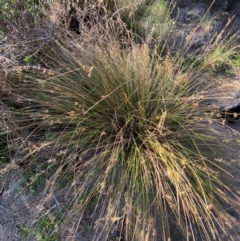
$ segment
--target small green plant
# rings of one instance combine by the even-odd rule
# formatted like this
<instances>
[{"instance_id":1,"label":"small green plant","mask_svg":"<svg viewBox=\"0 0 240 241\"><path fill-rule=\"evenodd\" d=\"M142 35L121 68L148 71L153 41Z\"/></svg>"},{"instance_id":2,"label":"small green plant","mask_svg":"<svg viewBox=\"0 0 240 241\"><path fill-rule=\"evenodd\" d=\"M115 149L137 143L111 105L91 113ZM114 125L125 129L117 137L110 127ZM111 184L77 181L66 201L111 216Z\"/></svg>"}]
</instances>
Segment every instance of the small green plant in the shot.
<instances>
[{"instance_id":1,"label":"small green plant","mask_svg":"<svg viewBox=\"0 0 240 241\"><path fill-rule=\"evenodd\" d=\"M37 195L43 190L47 180L48 180L55 171L54 165L49 165L49 163L46 163L36 159L35 158L34 153L29 156L30 159L34 159L35 161L29 165L25 164L22 166L24 170L23 176L22 177L19 181L17 188L18 191L22 193L27 193Z\"/></svg>"},{"instance_id":2,"label":"small green plant","mask_svg":"<svg viewBox=\"0 0 240 241\"><path fill-rule=\"evenodd\" d=\"M227 66L228 66L228 68L234 69L237 65L237 64L234 59L238 54L237 55L239 47L240 46L235 45L231 46L230 43L219 43L216 47L209 51L206 51L204 54L203 58L202 65L200 65L200 68L205 69L210 68L215 69L219 68L224 65Z\"/></svg>"},{"instance_id":3,"label":"small green plant","mask_svg":"<svg viewBox=\"0 0 240 241\"><path fill-rule=\"evenodd\" d=\"M26 224L23 223L21 229L19 230L19 234L21 238L25 239L31 237L38 241L59 241L59 234L55 233L54 230L58 228L57 227L61 225L61 222L58 222L55 217L51 214L47 215L47 216L40 219L32 225Z\"/></svg>"},{"instance_id":4,"label":"small green plant","mask_svg":"<svg viewBox=\"0 0 240 241\"><path fill-rule=\"evenodd\" d=\"M30 56L26 56L24 59L25 64L29 65L31 62L31 57Z\"/></svg>"},{"instance_id":5,"label":"small green plant","mask_svg":"<svg viewBox=\"0 0 240 241\"><path fill-rule=\"evenodd\" d=\"M117 8L114 14L119 13L122 19L126 24L128 29L133 33L135 41L140 42L146 42L153 39L159 41L165 40L168 34L172 31L173 27L173 23L170 18L170 12L169 7L167 1L163 0L159 1L154 0L152 1L129 0L125 1L122 1L117 4Z\"/></svg>"},{"instance_id":6,"label":"small green plant","mask_svg":"<svg viewBox=\"0 0 240 241\"><path fill-rule=\"evenodd\" d=\"M152 2L147 8L143 18L140 21L141 27L145 30L146 34L156 39L158 39L163 40L171 31L173 27L173 24L170 18L170 12L169 7L167 1L163 0L153 1Z\"/></svg>"},{"instance_id":7,"label":"small green plant","mask_svg":"<svg viewBox=\"0 0 240 241\"><path fill-rule=\"evenodd\" d=\"M178 51L181 53L176 53L172 55L178 65L185 71L200 75L200 74L205 73L213 74L214 73L220 72L227 75L234 75L237 69L239 69L238 56L239 45L233 42L224 40L225 39L221 39L213 43L209 43L209 45L206 45L202 51L197 53L195 51L189 52L184 47L181 49L187 51L185 52Z\"/></svg>"}]
</instances>

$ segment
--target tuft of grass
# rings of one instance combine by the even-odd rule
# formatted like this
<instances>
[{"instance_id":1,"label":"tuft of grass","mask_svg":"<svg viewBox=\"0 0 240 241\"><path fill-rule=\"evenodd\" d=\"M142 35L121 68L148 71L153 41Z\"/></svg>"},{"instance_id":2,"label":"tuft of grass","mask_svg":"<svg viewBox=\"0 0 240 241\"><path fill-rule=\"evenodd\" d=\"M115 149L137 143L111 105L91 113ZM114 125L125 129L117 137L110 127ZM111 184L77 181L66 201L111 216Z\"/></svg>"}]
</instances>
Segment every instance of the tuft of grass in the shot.
<instances>
[{"instance_id":1,"label":"tuft of grass","mask_svg":"<svg viewBox=\"0 0 240 241\"><path fill-rule=\"evenodd\" d=\"M239 46L237 34L231 26L234 22L231 17L220 31L213 27L214 16L207 20L204 19L194 27L189 27L188 33L180 41L182 46L178 45L174 40L170 40L170 42L173 41L173 49L178 47L176 53L172 53L173 57L179 60L176 62L181 65L186 71L191 71L198 74L207 73L212 74L210 73L221 71L225 73L235 73L237 69L239 69L238 55L239 50ZM209 25L209 27L203 27L203 23L205 20ZM176 37L173 32L172 38Z\"/></svg>"},{"instance_id":2,"label":"tuft of grass","mask_svg":"<svg viewBox=\"0 0 240 241\"><path fill-rule=\"evenodd\" d=\"M237 61L239 54L238 55L239 46L234 45L236 46L229 44L231 43L220 43L214 48L208 52L207 51L205 57L203 57L202 65L200 65L200 69L206 69L208 68L214 70L220 69L222 66L226 66L226 68L230 69L235 70L240 67Z\"/></svg>"},{"instance_id":3,"label":"tuft of grass","mask_svg":"<svg viewBox=\"0 0 240 241\"><path fill-rule=\"evenodd\" d=\"M133 44L131 50L121 50L117 47L95 46L81 47L75 42L54 40L48 51L43 52L44 58L54 66L53 70L41 68L27 67L9 74L9 81L18 87L18 97L28 101L29 105L21 110L20 126L29 132L22 156L23 160L31 156L31 162L34 162L34 156L41 156L44 162L59 166L48 182L46 192L53 193L59 182L63 183L71 176L67 194L71 196L72 201L68 216L65 220L65 226L77 216L79 220L74 225L76 231L84 219L84 214L89 212L88 208L94 199L95 208L91 208L91 217L96 229L95 241L101 238L106 241L116 222L127 240L169 240L171 226L175 224L187 241L190 233L193 239L200 235L206 240L220 240L219 232L226 232L226 225L230 218L224 210L224 203L231 204L239 198L228 182L232 178L223 178L229 175L227 171L230 165L229 159L218 159L217 153L221 155L221 147L227 138L223 132L218 130L218 125L205 114L207 110L201 103L203 94L192 79L192 72L183 71L170 56L163 60L153 54L146 45L138 46ZM51 132L51 138L46 138L46 131Z\"/></svg>"},{"instance_id":4,"label":"tuft of grass","mask_svg":"<svg viewBox=\"0 0 240 241\"><path fill-rule=\"evenodd\" d=\"M170 16L170 12L169 7L167 1L162 0L160 1L153 1L147 8L143 18L140 22L141 27L144 29L148 36L150 36L155 39L158 39L163 40L171 31L173 27L173 21L171 21Z\"/></svg>"},{"instance_id":5,"label":"tuft of grass","mask_svg":"<svg viewBox=\"0 0 240 241\"><path fill-rule=\"evenodd\" d=\"M173 28L173 22L170 18L170 10L167 1L163 0L159 1L154 0L152 1L130 0L126 0L115 4L115 11L113 14L114 17L116 15L120 17L134 36L135 41L140 42L147 42L151 43L153 41L163 41L169 35Z\"/></svg>"}]
</instances>

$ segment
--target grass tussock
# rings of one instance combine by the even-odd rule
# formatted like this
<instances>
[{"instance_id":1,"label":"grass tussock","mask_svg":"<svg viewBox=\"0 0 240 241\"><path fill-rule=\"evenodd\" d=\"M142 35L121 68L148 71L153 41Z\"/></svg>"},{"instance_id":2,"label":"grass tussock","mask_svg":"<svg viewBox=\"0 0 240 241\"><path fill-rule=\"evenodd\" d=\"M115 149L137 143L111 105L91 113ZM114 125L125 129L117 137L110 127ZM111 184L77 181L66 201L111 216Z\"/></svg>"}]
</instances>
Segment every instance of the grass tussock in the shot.
<instances>
[{"instance_id":1,"label":"grass tussock","mask_svg":"<svg viewBox=\"0 0 240 241\"><path fill-rule=\"evenodd\" d=\"M82 230L95 228L93 240L108 240L113 231L118 231L129 241L175 240L179 238L190 240L218 240L231 229L230 215L225 210L226 206L233 208L239 206L239 195L231 174L232 159L231 152L239 143L218 120L212 118L208 107L204 105L205 98L212 99L208 86L216 84L215 80L198 82L203 74L211 80L211 73L216 70L231 71L239 67L239 48L237 27L230 18L221 30L217 17L212 17L210 9L187 25L180 16L173 19L175 9L170 9L167 1L146 1L135 0L113 1L91 1L41 2L35 3L26 0L21 3L4 1L0 3L5 9L2 16L11 21L0 31L0 35L6 37L1 44L0 95L1 118L0 123L0 163L3 167L0 173L19 165L25 168L26 179L22 188L36 193L45 185L38 207L38 216L31 226L23 225L23 237L27 238L29 232L40 239L65 240L73 239ZM61 211L54 213L46 212L45 208L53 200ZM62 195L69 205L62 208L57 198ZM200 12L196 8L185 14L192 21L191 14ZM90 220L86 226L86 219Z\"/></svg>"},{"instance_id":2,"label":"grass tussock","mask_svg":"<svg viewBox=\"0 0 240 241\"><path fill-rule=\"evenodd\" d=\"M172 225L178 228L186 240L200 236L205 240L217 240L219 232L224 233L229 218L223 208L224 203L232 204L238 198L224 177L229 175L227 172L229 163L217 158L216 152L220 155L221 147L226 139L206 113L206 108L201 105L203 93L192 79L192 71L182 71L171 56L162 59L152 53L147 45L132 45L131 49L121 50L116 46L88 46L84 48L73 41L64 42L53 40L47 52L43 51L45 60L53 66L52 70L40 67L24 67L8 74L8 79L17 90L16 98L22 105L19 112L18 125L23 133L28 133L25 137L25 146L21 154L22 160L41 160L55 167L55 172L48 181L45 192L53 195L59 183L65 183L67 187L66 195L72 195L67 218L63 219L66 225L75 217L80 220L73 225L76 231L81 224L85 215L90 213L97 232L94 240L107 240L116 222L127 240L169 240Z\"/></svg>"}]
</instances>

